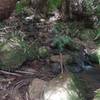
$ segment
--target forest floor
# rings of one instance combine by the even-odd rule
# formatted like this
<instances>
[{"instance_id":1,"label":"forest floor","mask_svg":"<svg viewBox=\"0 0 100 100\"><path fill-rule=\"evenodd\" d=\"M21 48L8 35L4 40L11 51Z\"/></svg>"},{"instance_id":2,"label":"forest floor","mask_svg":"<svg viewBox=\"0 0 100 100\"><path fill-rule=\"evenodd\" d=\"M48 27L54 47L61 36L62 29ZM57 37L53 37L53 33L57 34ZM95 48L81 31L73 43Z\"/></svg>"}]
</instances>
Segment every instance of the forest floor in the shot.
<instances>
[{"instance_id":1,"label":"forest floor","mask_svg":"<svg viewBox=\"0 0 100 100\"><path fill-rule=\"evenodd\" d=\"M27 21L25 20L26 16L13 14L9 19L4 21L3 23L5 27L1 28L0 30L9 33L11 32L12 33L16 31L21 32L26 34L27 36L26 40L37 41L39 41L40 45L39 43L40 46L44 46L48 49L50 54L50 58L31 60L28 60L23 63L21 67L15 70L13 71L15 72L11 72L0 70L0 100L30 100L28 93L28 89L30 84L32 81L32 80L37 78L46 81L48 81L52 79L57 76L61 72L58 66L60 66L60 63L57 63L61 60L59 57L59 53L57 53L55 49L52 48L52 44L51 41L52 39L55 35L56 34L52 32L54 26L56 22L49 22L42 18L40 22L38 19L31 21ZM76 73L81 79L86 81L86 83L87 81L89 86L87 86L91 89L91 93L100 88L100 66L96 64L94 70L90 71L84 71L77 73ZM94 42L93 41L89 41L85 42L77 38L74 38L75 40L76 41L83 45L84 44L88 50L89 51L90 51L97 48ZM89 97L87 98L92 98L94 96L90 94L88 95ZM63 58L65 55L66 49L63 54ZM69 54L70 50L67 50L68 52ZM64 32L64 29L63 30ZM63 59L64 61L64 58ZM91 100L93 99L90 99Z\"/></svg>"}]
</instances>

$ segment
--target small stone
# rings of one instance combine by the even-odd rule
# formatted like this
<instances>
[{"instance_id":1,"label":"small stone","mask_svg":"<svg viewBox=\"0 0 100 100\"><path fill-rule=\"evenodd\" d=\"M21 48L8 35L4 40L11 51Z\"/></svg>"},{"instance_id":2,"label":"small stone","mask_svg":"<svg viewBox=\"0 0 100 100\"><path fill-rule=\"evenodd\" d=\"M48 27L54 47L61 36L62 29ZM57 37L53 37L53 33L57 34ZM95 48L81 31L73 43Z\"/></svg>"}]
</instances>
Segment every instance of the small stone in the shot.
<instances>
[{"instance_id":1,"label":"small stone","mask_svg":"<svg viewBox=\"0 0 100 100\"><path fill-rule=\"evenodd\" d=\"M72 57L71 56L67 54L68 55L63 55L63 61L62 59L63 63L68 63L72 62ZM54 55L50 57L50 61L53 62L60 62L61 61L60 56L61 55Z\"/></svg>"},{"instance_id":2,"label":"small stone","mask_svg":"<svg viewBox=\"0 0 100 100\"><path fill-rule=\"evenodd\" d=\"M31 100L42 100L40 99L42 95L47 82L43 80L37 78L33 80L29 86L29 95Z\"/></svg>"},{"instance_id":3,"label":"small stone","mask_svg":"<svg viewBox=\"0 0 100 100\"><path fill-rule=\"evenodd\" d=\"M52 63L51 66L51 72L55 74L56 75L61 73L61 70L60 63Z\"/></svg>"}]
</instances>

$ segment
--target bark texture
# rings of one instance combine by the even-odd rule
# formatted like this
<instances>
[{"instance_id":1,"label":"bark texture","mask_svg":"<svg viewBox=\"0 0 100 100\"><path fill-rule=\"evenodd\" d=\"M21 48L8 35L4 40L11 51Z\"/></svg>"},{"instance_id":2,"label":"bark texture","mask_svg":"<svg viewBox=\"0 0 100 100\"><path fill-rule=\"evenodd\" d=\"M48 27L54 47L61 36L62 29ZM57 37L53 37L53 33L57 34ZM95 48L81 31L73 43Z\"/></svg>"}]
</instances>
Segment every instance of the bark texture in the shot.
<instances>
[{"instance_id":1,"label":"bark texture","mask_svg":"<svg viewBox=\"0 0 100 100\"><path fill-rule=\"evenodd\" d=\"M3 20L9 18L9 17L13 11L15 7L17 0L0 0L0 20Z\"/></svg>"}]
</instances>

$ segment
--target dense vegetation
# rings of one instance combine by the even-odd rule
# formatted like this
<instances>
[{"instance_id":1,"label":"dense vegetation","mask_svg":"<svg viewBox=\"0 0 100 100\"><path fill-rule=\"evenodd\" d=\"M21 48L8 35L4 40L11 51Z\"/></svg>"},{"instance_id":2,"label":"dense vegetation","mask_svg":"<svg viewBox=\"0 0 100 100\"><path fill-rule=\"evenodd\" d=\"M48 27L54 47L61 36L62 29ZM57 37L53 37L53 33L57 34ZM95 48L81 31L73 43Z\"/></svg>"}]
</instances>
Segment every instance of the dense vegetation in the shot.
<instances>
[{"instance_id":1,"label":"dense vegetation","mask_svg":"<svg viewBox=\"0 0 100 100\"><path fill-rule=\"evenodd\" d=\"M100 81L97 77L100 77L95 73L100 73L100 1L98 0L18 0L14 11L10 17L6 20L4 20L0 22L0 70L3 74L12 73L17 73L18 71L26 74L27 73L32 73L30 72L25 72L26 68L31 68L37 71L38 72L40 72L38 76L37 74L35 75L39 77L43 76L41 79L44 79L44 75L47 78L44 80L50 80L55 77L59 74L68 72L68 73L70 88L73 92L70 100L99 100L100 98L99 88L98 84L100 85L98 81L99 80ZM98 79L92 82L91 79L88 75L94 76L92 77L96 79ZM89 92L92 95L88 95ZM90 88L91 85L92 89L88 89ZM4 73L2 71L3 69ZM66 77L68 76L63 76ZM64 80L66 79L65 77ZM82 78L81 80L79 79ZM95 93L93 92L96 91Z\"/></svg>"}]
</instances>

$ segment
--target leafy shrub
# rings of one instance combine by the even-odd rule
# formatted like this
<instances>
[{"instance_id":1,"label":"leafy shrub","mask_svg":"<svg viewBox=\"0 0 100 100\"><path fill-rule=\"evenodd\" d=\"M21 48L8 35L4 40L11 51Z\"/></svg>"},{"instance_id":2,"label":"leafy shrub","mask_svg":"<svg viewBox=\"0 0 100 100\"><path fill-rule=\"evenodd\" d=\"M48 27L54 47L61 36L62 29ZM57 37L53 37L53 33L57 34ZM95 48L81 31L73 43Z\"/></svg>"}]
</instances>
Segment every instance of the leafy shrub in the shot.
<instances>
[{"instance_id":1,"label":"leafy shrub","mask_svg":"<svg viewBox=\"0 0 100 100\"><path fill-rule=\"evenodd\" d=\"M30 2L30 0L19 0L21 1L17 2L16 7L16 13L18 14L22 12L26 6L28 6Z\"/></svg>"},{"instance_id":2,"label":"leafy shrub","mask_svg":"<svg viewBox=\"0 0 100 100\"><path fill-rule=\"evenodd\" d=\"M41 58L45 58L49 55L48 50L47 48L43 46L44 47L40 47L39 50L39 57Z\"/></svg>"},{"instance_id":3,"label":"leafy shrub","mask_svg":"<svg viewBox=\"0 0 100 100\"><path fill-rule=\"evenodd\" d=\"M60 34L60 35L63 34L67 34L68 32L68 25L66 23L59 21L61 22L56 22L58 23L54 24L52 31L53 33Z\"/></svg>"},{"instance_id":4,"label":"leafy shrub","mask_svg":"<svg viewBox=\"0 0 100 100\"><path fill-rule=\"evenodd\" d=\"M69 36L65 35L61 36L60 35L58 36L57 34L53 40L53 43L56 48L61 52L63 51L65 46L67 45L71 45L72 41L72 40Z\"/></svg>"},{"instance_id":5,"label":"leafy shrub","mask_svg":"<svg viewBox=\"0 0 100 100\"><path fill-rule=\"evenodd\" d=\"M16 5L16 13L18 14L22 12L24 8L24 7L19 1Z\"/></svg>"},{"instance_id":6,"label":"leafy shrub","mask_svg":"<svg viewBox=\"0 0 100 100\"><path fill-rule=\"evenodd\" d=\"M85 10L87 14L91 14L94 13L94 8L95 8L94 4L94 0L84 0L84 4Z\"/></svg>"},{"instance_id":7,"label":"leafy shrub","mask_svg":"<svg viewBox=\"0 0 100 100\"><path fill-rule=\"evenodd\" d=\"M24 37L16 33L13 33L9 34L11 33L8 34L6 33L1 35L3 36L0 38L0 69L6 69L4 70L9 69L17 68L27 59L33 59L38 57L38 46L36 42L29 43L22 38Z\"/></svg>"},{"instance_id":8,"label":"leafy shrub","mask_svg":"<svg viewBox=\"0 0 100 100\"><path fill-rule=\"evenodd\" d=\"M48 7L49 11L52 11L58 8L61 4L62 0L48 0Z\"/></svg>"},{"instance_id":9,"label":"leafy shrub","mask_svg":"<svg viewBox=\"0 0 100 100\"><path fill-rule=\"evenodd\" d=\"M93 14L100 15L100 5L99 0L84 0L83 3L83 5L85 9L86 14L90 14L89 15Z\"/></svg>"}]
</instances>

